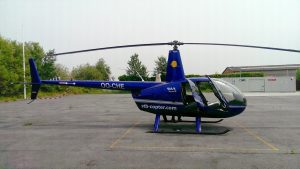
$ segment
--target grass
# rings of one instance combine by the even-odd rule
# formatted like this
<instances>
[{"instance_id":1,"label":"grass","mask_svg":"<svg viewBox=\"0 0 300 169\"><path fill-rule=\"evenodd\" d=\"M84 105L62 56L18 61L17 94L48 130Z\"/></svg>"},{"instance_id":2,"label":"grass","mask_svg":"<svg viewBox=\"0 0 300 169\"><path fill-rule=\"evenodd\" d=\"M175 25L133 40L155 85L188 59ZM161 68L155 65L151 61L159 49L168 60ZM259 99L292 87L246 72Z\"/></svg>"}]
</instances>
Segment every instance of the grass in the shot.
<instances>
[{"instance_id":1,"label":"grass","mask_svg":"<svg viewBox=\"0 0 300 169\"><path fill-rule=\"evenodd\" d=\"M6 96L8 97L4 96L0 96L0 102L10 102L15 101L19 99L24 98L20 96L14 96L10 97Z\"/></svg>"},{"instance_id":2,"label":"grass","mask_svg":"<svg viewBox=\"0 0 300 169\"><path fill-rule=\"evenodd\" d=\"M27 122L22 125L26 126L32 126L34 124L31 122Z\"/></svg>"},{"instance_id":3,"label":"grass","mask_svg":"<svg viewBox=\"0 0 300 169\"><path fill-rule=\"evenodd\" d=\"M296 151L293 149L291 149L290 152L290 154L296 154Z\"/></svg>"}]
</instances>

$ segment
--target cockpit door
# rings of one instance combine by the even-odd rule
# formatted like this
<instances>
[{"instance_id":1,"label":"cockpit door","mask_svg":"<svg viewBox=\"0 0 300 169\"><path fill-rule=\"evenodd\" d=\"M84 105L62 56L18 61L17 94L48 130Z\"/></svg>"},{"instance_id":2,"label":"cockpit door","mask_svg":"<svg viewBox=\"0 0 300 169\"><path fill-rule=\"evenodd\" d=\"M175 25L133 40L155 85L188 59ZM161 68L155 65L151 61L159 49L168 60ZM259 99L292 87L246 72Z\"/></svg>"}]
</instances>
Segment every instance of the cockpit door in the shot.
<instances>
[{"instance_id":1,"label":"cockpit door","mask_svg":"<svg viewBox=\"0 0 300 169\"><path fill-rule=\"evenodd\" d=\"M190 81L192 80L187 79L188 82L190 86L192 93L193 96L195 101L197 104L198 108L202 110L206 110L206 106L203 101L203 100L199 95L199 91L197 87L194 82Z\"/></svg>"},{"instance_id":2,"label":"cockpit door","mask_svg":"<svg viewBox=\"0 0 300 169\"><path fill-rule=\"evenodd\" d=\"M209 76L205 76L208 78L209 82L211 85L213 89L213 91L215 95L220 101L223 108L228 108L228 103L224 96L218 87L211 79Z\"/></svg>"}]
</instances>

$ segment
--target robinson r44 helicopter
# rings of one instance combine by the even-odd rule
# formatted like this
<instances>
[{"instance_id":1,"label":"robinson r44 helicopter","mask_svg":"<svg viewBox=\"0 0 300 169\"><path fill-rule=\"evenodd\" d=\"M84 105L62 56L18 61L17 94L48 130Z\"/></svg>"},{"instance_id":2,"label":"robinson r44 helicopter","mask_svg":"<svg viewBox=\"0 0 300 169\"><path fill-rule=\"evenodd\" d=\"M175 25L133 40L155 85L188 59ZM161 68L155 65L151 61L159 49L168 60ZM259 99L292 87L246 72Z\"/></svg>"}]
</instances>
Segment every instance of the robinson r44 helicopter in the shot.
<instances>
[{"instance_id":1,"label":"robinson r44 helicopter","mask_svg":"<svg viewBox=\"0 0 300 169\"><path fill-rule=\"evenodd\" d=\"M209 43L186 43L175 41L166 43L158 43L140 44L117 46L108 47L74 51L54 54L55 56L60 55L70 54L93 51L102 50L133 47L150 46L170 45L174 47L169 52L167 66L166 78L165 82L126 81L106 81L60 80L41 80L38 73L37 68L33 59L29 59L31 78L31 97L32 101L36 99L41 85L47 84L50 85L59 85L85 87L94 88L114 90L125 90L130 91L137 106L140 110L155 114L153 132L159 132L160 115L167 116L180 116L195 117L196 126L195 131L197 133L203 133L201 129L201 117L212 118L226 118L238 115L246 109L247 103L246 98L238 88L231 84L221 79L210 78L210 76L194 78L186 78L184 72L183 66L178 46L183 45L207 45L228 46L254 48L292 52L296 52L300 53L300 50L278 48L257 46L231 44ZM215 102L208 102L210 95L205 95L205 90L211 90L216 100Z\"/></svg>"}]
</instances>

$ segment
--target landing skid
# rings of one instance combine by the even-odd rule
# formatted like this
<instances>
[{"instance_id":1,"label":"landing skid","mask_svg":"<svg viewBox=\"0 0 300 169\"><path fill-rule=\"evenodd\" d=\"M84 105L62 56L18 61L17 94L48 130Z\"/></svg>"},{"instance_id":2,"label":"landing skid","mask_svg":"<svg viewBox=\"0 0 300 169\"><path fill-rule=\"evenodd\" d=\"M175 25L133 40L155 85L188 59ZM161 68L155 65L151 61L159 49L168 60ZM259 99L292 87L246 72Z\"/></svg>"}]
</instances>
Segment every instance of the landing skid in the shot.
<instances>
[{"instance_id":1,"label":"landing skid","mask_svg":"<svg viewBox=\"0 0 300 169\"><path fill-rule=\"evenodd\" d=\"M172 120L168 120L166 116L167 115L163 115L163 119L165 123L171 122L175 123L180 122L193 123L196 121L186 120L182 120L180 119L176 121L175 120L174 116L173 115ZM223 121L225 119L219 119L221 120L211 121L202 121L202 123L218 123Z\"/></svg>"},{"instance_id":2,"label":"landing skid","mask_svg":"<svg viewBox=\"0 0 300 169\"><path fill-rule=\"evenodd\" d=\"M181 132L180 133L184 134L198 134L215 135L224 134L231 130L229 130L227 129L223 131L219 132L212 132L202 131L201 124L202 123L201 118L202 117L199 116L195 117L195 121L194 121L196 125L195 130L195 132ZM160 115L161 114L156 114L155 119L153 130L153 133L179 133L180 132L176 132L178 131L174 132L169 132L159 131ZM223 119L221 119L217 121L203 121L206 123L217 123L223 121ZM164 120L166 120L166 116L164 115L163 114ZM182 121L185 122L193 122L191 121Z\"/></svg>"},{"instance_id":3,"label":"landing skid","mask_svg":"<svg viewBox=\"0 0 300 169\"><path fill-rule=\"evenodd\" d=\"M162 131L164 130L155 132L153 131L148 131L148 133L152 133L167 134L190 134L199 135L197 134L202 135L221 135L225 134L230 131L229 129L225 129L225 130L218 132L203 131L199 132L195 132L179 131Z\"/></svg>"},{"instance_id":4,"label":"landing skid","mask_svg":"<svg viewBox=\"0 0 300 169\"><path fill-rule=\"evenodd\" d=\"M213 121L202 121L202 123L218 123L224 120L225 119L219 119L221 120ZM183 120L181 121L180 122L194 123L196 121Z\"/></svg>"}]
</instances>

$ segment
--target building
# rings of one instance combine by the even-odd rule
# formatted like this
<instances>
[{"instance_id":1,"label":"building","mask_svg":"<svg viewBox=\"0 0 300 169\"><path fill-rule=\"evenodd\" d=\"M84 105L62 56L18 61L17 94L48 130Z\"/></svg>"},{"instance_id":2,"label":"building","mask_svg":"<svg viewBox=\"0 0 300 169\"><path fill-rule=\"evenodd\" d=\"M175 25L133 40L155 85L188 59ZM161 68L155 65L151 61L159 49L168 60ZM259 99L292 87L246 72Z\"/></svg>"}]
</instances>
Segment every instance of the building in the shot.
<instances>
[{"instance_id":1,"label":"building","mask_svg":"<svg viewBox=\"0 0 300 169\"><path fill-rule=\"evenodd\" d=\"M223 72L223 74L249 72L263 72L265 77L249 77L229 78L225 78L223 79L237 86L241 90L245 92L296 92L296 73L298 68L300 68L300 64L290 64L288 65L276 65L254 66L249 66L231 67L227 67Z\"/></svg>"},{"instance_id":2,"label":"building","mask_svg":"<svg viewBox=\"0 0 300 169\"><path fill-rule=\"evenodd\" d=\"M289 64L285 65L272 65L254 66L249 66L231 67L227 67L223 72L223 74L235 73L242 72L263 72L265 76L271 76L275 77L286 76L296 78L296 72L299 67L300 69L300 64Z\"/></svg>"}]
</instances>

